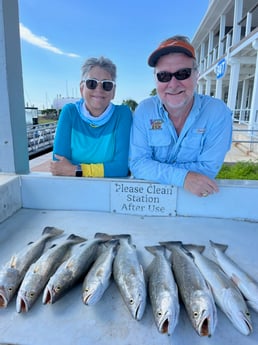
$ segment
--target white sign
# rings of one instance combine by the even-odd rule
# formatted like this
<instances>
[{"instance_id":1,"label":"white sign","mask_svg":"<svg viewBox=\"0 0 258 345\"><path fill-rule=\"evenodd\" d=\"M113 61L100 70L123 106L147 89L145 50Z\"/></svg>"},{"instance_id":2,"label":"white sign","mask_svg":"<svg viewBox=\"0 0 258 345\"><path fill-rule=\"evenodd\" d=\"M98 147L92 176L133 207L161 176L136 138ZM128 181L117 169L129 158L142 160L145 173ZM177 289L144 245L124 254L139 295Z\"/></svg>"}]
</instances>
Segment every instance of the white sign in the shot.
<instances>
[{"instance_id":1,"label":"white sign","mask_svg":"<svg viewBox=\"0 0 258 345\"><path fill-rule=\"evenodd\" d=\"M142 182L143 183L127 182L111 182L111 212L126 214L149 216L176 216L176 200L177 188L170 185L165 185Z\"/></svg>"}]
</instances>

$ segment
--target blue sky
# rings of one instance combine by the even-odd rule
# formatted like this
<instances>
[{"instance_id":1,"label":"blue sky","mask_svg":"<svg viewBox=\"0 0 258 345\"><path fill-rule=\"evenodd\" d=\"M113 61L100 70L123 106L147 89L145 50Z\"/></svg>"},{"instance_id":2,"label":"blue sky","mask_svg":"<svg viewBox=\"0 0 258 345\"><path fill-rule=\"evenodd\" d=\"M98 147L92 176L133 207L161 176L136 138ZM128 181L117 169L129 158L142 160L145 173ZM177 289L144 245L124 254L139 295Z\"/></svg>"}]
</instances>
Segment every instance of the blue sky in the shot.
<instances>
[{"instance_id":1,"label":"blue sky","mask_svg":"<svg viewBox=\"0 0 258 345\"><path fill-rule=\"evenodd\" d=\"M80 97L79 86L82 63L89 57L98 57L102 55L111 59L117 65L117 85L114 103L118 104L127 99L133 99L138 103L143 99L149 96L155 86L152 68L147 65L148 57L161 41L175 34L185 35L192 39L200 24L208 8L209 0L132 0L128 1L114 0L105 1L83 0L19 0L19 13L23 77L25 105L38 107L39 109L50 108L55 97Z\"/></svg>"}]
</instances>

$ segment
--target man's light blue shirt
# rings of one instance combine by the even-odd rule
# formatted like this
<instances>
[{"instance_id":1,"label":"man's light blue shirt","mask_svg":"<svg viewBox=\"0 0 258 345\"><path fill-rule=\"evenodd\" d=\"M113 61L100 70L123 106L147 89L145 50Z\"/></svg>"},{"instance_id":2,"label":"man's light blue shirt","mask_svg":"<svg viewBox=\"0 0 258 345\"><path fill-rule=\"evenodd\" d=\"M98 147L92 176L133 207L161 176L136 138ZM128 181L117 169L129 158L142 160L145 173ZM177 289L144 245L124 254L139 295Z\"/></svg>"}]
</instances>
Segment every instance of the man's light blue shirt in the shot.
<instances>
[{"instance_id":1,"label":"man's light blue shirt","mask_svg":"<svg viewBox=\"0 0 258 345\"><path fill-rule=\"evenodd\" d=\"M225 156L231 145L232 137L232 112L223 101L209 96L196 94L195 93L193 106L181 131L179 137L169 116L158 96L151 97L141 102L136 109L133 118L133 125L131 131L131 136L129 160L129 166L132 173L135 178L144 179L165 184L169 184L182 187L187 173L191 171L203 174L211 178L215 178L223 163Z\"/></svg>"}]
</instances>

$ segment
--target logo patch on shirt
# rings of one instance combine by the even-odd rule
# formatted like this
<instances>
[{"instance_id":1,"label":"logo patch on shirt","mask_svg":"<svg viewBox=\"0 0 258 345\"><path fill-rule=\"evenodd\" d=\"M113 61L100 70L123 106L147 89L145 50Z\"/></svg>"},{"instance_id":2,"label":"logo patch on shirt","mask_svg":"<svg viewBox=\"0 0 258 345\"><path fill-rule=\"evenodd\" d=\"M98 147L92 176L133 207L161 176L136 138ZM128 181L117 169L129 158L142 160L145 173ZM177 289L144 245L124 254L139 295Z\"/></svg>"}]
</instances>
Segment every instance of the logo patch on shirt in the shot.
<instances>
[{"instance_id":1,"label":"logo patch on shirt","mask_svg":"<svg viewBox=\"0 0 258 345\"><path fill-rule=\"evenodd\" d=\"M155 119L157 120L150 120L151 128L151 130L158 130L162 129L163 120L159 119Z\"/></svg>"},{"instance_id":2,"label":"logo patch on shirt","mask_svg":"<svg viewBox=\"0 0 258 345\"><path fill-rule=\"evenodd\" d=\"M200 128L196 129L196 132L201 134L204 133L205 133L206 129L204 128Z\"/></svg>"}]
</instances>

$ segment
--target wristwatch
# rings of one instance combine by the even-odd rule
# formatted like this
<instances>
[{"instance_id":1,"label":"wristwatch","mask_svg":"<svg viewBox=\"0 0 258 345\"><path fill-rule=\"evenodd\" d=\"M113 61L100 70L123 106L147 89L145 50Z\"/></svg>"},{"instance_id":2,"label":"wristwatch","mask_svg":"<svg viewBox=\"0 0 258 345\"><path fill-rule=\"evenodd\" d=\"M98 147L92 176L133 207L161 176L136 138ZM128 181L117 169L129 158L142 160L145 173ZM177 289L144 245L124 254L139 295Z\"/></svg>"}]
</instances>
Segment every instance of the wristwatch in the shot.
<instances>
[{"instance_id":1,"label":"wristwatch","mask_svg":"<svg viewBox=\"0 0 258 345\"><path fill-rule=\"evenodd\" d=\"M82 177L83 176L83 172L80 164L78 164L76 168L75 176L78 177Z\"/></svg>"}]
</instances>

